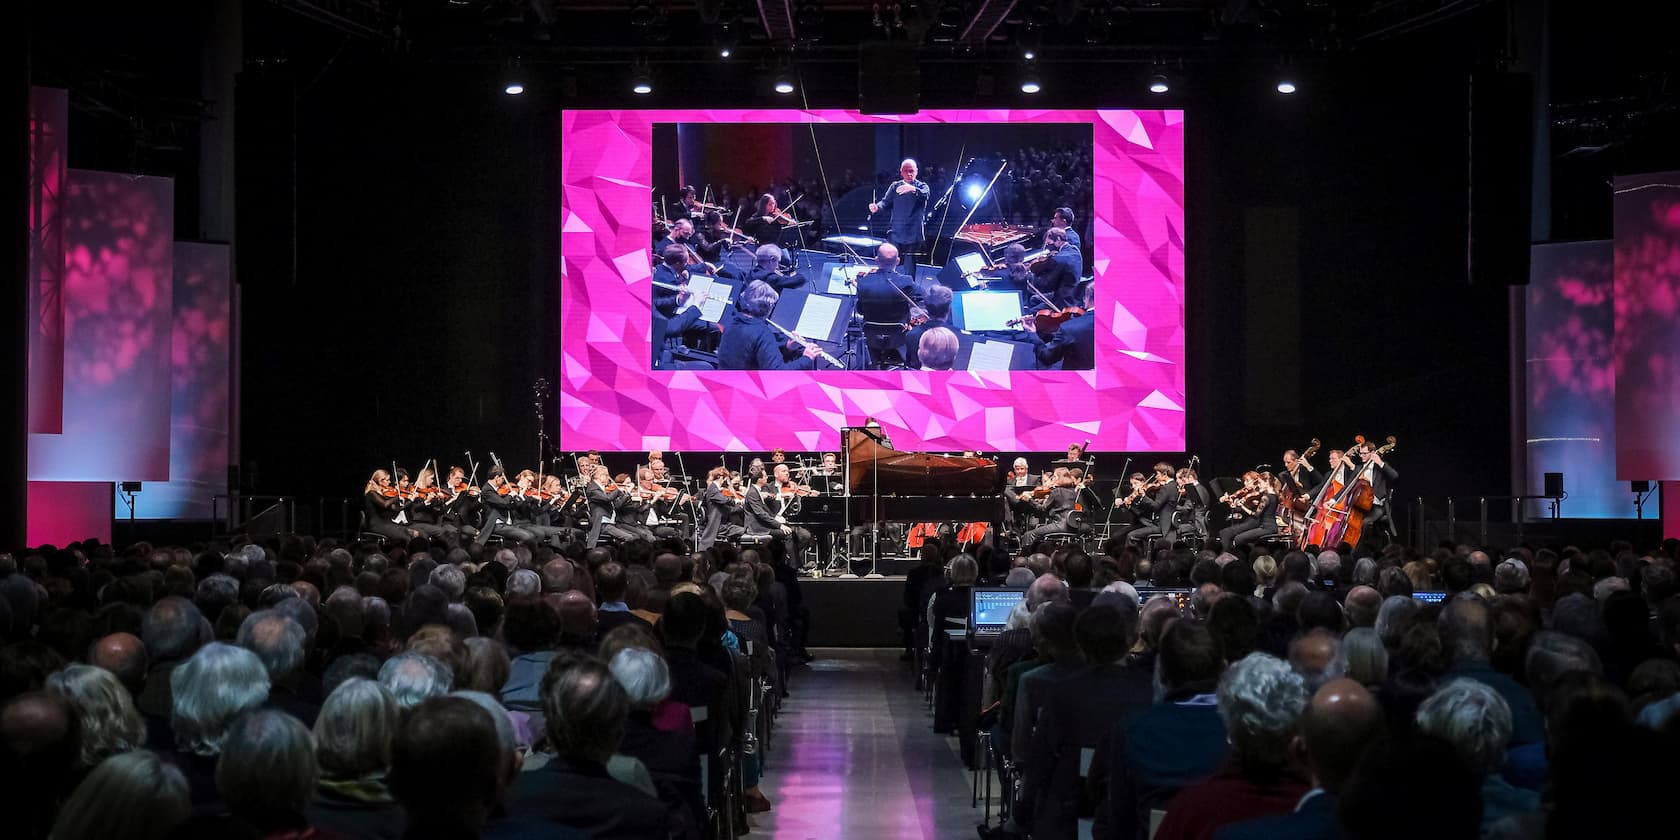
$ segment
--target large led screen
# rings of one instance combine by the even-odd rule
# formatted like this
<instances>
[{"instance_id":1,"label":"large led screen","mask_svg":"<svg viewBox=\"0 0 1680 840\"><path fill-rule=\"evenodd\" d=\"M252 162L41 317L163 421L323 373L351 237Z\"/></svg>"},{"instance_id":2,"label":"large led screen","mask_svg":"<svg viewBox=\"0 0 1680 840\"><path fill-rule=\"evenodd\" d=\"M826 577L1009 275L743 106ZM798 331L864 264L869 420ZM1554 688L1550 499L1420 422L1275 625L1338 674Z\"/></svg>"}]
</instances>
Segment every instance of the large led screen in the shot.
<instances>
[{"instance_id":1,"label":"large led screen","mask_svg":"<svg viewBox=\"0 0 1680 840\"><path fill-rule=\"evenodd\" d=\"M566 111L561 117L561 446L566 448L722 450L837 447L840 428L875 418L901 449L1053 450L1088 439L1097 450L1183 450L1185 437L1183 114L1178 111L927 111L908 117L865 116L850 111Z\"/></svg>"},{"instance_id":2,"label":"large led screen","mask_svg":"<svg viewBox=\"0 0 1680 840\"><path fill-rule=\"evenodd\" d=\"M1615 367L1617 435L1615 473L1621 480L1680 480L1680 385L1680 172L1618 177L1615 183L1614 220Z\"/></svg>"},{"instance_id":3,"label":"large led screen","mask_svg":"<svg viewBox=\"0 0 1680 840\"><path fill-rule=\"evenodd\" d=\"M1541 245L1532 247L1530 282L1525 288L1527 387L1527 495L1541 495L1546 472L1563 473L1567 498L1560 509L1564 516L1583 518L1621 518L1633 514L1632 498L1625 483L1618 483L1613 470L1606 469L1616 450L1612 249L1609 240ZM1547 509L1545 501L1531 500L1530 515L1540 515Z\"/></svg>"}]
</instances>

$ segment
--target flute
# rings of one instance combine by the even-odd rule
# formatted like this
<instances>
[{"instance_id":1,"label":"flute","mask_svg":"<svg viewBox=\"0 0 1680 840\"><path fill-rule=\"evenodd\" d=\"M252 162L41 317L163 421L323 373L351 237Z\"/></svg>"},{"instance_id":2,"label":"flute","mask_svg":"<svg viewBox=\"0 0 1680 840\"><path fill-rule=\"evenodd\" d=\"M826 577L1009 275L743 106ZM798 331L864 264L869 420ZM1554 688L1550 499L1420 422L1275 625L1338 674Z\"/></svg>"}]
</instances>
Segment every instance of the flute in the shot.
<instances>
[{"instance_id":1,"label":"flute","mask_svg":"<svg viewBox=\"0 0 1680 840\"><path fill-rule=\"evenodd\" d=\"M823 359L836 367L843 368L843 365L834 357L813 343L811 346L816 347L819 356ZM766 322L783 334L789 338L798 341L804 342L805 340L796 337L794 334L768 318L766 318Z\"/></svg>"}]
</instances>

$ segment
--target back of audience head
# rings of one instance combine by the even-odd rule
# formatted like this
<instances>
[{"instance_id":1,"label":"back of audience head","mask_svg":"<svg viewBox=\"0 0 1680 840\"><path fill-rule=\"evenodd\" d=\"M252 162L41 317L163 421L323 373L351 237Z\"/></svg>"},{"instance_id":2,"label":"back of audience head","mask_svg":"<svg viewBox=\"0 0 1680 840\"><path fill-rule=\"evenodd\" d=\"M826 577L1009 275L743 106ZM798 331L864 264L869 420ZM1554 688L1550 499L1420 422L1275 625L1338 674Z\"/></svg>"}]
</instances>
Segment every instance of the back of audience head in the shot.
<instances>
[{"instance_id":1,"label":"back of audience head","mask_svg":"<svg viewBox=\"0 0 1680 840\"><path fill-rule=\"evenodd\" d=\"M305 656L305 631L299 623L275 610L270 609L253 613L241 623L237 639L239 646L255 653L266 669L271 683L278 684L290 678L302 666Z\"/></svg>"},{"instance_id":2,"label":"back of audience head","mask_svg":"<svg viewBox=\"0 0 1680 840\"><path fill-rule=\"evenodd\" d=\"M1366 750L1382 737L1385 726L1382 706L1367 688L1349 679L1339 679L1328 682L1312 695L1303 711L1298 726L1301 733L1296 748L1305 755L1302 762L1310 769L1313 783L1331 794L1338 793L1352 774Z\"/></svg>"},{"instance_id":3,"label":"back of audience head","mask_svg":"<svg viewBox=\"0 0 1680 840\"><path fill-rule=\"evenodd\" d=\"M358 676L345 681L332 690L322 705L313 730L319 767L323 776L332 779L353 779L382 773L390 768L390 749L400 718L400 710L392 693L380 683Z\"/></svg>"},{"instance_id":4,"label":"back of audience head","mask_svg":"<svg viewBox=\"0 0 1680 840\"><path fill-rule=\"evenodd\" d=\"M1296 732L1296 725L1309 696L1304 680L1283 661L1264 653L1254 653L1232 664L1220 678L1217 694L1218 710L1233 748L1233 759L1245 776L1251 779L1271 781L1284 774L1289 762L1289 746Z\"/></svg>"},{"instance_id":5,"label":"back of audience head","mask_svg":"<svg viewBox=\"0 0 1680 840\"><path fill-rule=\"evenodd\" d=\"M145 724L128 692L112 673L91 665L73 664L47 678L47 689L69 702L79 715L80 735L79 763L86 768L91 768L107 757L141 747L145 743L146 731Z\"/></svg>"},{"instance_id":6,"label":"back of audience head","mask_svg":"<svg viewBox=\"0 0 1680 840\"><path fill-rule=\"evenodd\" d=\"M410 827L425 826L439 834L458 832L477 834L499 800L503 786L504 772L503 755L494 719L486 710L467 698L439 696L420 703L401 719L393 746L389 779L392 791L404 807ZM439 772L439 768L450 768L448 773Z\"/></svg>"},{"instance_id":7,"label":"back of audience head","mask_svg":"<svg viewBox=\"0 0 1680 840\"><path fill-rule=\"evenodd\" d=\"M216 768L216 785L230 812L266 834L281 830L302 828L305 824L304 810L313 797L319 773L310 731L299 721L287 713L257 708L237 718L227 733Z\"/></svg>"},{"instance_id":8,"label":"back of audience head","mask_svg":"<svg viewBox=\"0 0 1680 840\"><path fill-rule=\"evenodd\" d=\"M1419 734L1383 739L1370 747L1341 791L1337 805L1337 820L1347 840L1412 840L1421 836L1445 840L1473 840L1479 836L1482 810L1482 778L1471 770L1450 743L1434 736ZM1395 791L1406 791L1406 801L1397 808Z\"/></svg>"},{"instance_id":9,"label":"back of audience head","mask_svg":"<svg viewBox=\"0 0 1680 840\"><path fill-rule=\"evenodd\" d=\"M1345 615L1348 627L1374 627L1383 599L1375 588L1367 585L1357 585L1348 591L1344 601Z\"/></svg>"},{"instance_id":10,"label":"back of audience head","mask_svg":"<svg viewBox=\"0 0 1680 840\"><path fill-rule=\"evenodd\" d=\"M624 690L631 708L638 710L650 710L669 696L672 687L669 669L663 658L653 651L643 648L629 647L618 650L608 662L610 672Z\"/></svg>"},{"instance_id":11,"label":"back of audience head","mask_svg":"<svg viewBox=\"0 0 1680 840\"><path fill-rule=\"evenodd\" d=\"M1079 614L1069 603L1052 602L1045 605L1032 614L1029 625L1034 644L1042 660L1048 662L1066 662L1076 661L1081 653L1075 639L1075 621Z\"/></svg>"},{"instance_id":12,"label":"back of audience head","mask_svg":"<svg viewBox=\"0 0 1680 840\"><path fill-rule=\"evenodd\" d=\"M1247 597L1222 597L1212 606L1207 621L1209 628L1219 645L1222 658L1228 662L1236 662L1260 647L1261 621L1255 606Z\"/></svg>"},{"instance_id":13,"label":"back of audience head","mask_svg":"<svg viewBox=\"0 0 1680 840\"><path fill-rule=\"evenodd\" d=\"M1288 649L1289 665L1303 678L1309 692L1313 692L1326 683L1344 675L1345 660L1341 656L1341 638L1334 633L1322 628L1315 628L1302 633L1290 642Z\"/></svg>"},{"instance_id":14,"label":"back of audience head","mask_svg":"<svg viewBox=\"0 0 1680 840\"><path fill-rule=\"evenodd\" d=\"M446 695L453 687L453 675L447 665L432 656L413 652L405 652L392 657L381 666L378 677L380 683L390 691L400 707L409 710L427 699Z\"/></svg>"},{"instance_id":15,"label":"back of audience head","mask_svg":"<svg viewBox=\"0 0 1680 840\"><path fill-rule=\"evenodd\" d=\"M91 646L87 657L89 663L112 673L131 694L138 695L146 678L148 664L147 651L140 638L129 633L118 632L102 637Z\"/></svg>"},{"instance_id":16,"label":"back of audience head","mask_svg":"<svg viewBox=\"0 0 1680 840\"><path fill-rule=\"evenodd\" d=\"M542 679L541 693L547 733L558 754L566 758L604 764L617 749L623 736L630 698L607 667L591 656L580 654L556 656Z\"/></svg>"},{"instance_id":17,"label":"back of audience head","mask_svg":"<svg viewBox=\"0 0 1680 840\"><path fill-rule=\"evenodd\" d=\"M1505 762L1506 746L1510 739L1513 724L1510 706L1496 691L1481 682L1462 678L1449 681L1423 702L1416 714L1418 731L1441 738L1451 744L1472 772L1484 777L1498 772Z\"/></svg>"},{"instance_id":18,"label":"back of audience head","mask_svg":"<svg viewBox=\"0 0 1680 840\"><path fill-rule=\"evenodd\" d=\"M134 750L113 755L100 762L78 786L60 810L50 836L55 840L160 840L190 815L191 805L187 781L179 769L148 750Z\"/></svg>"},{"instance_id":19,"label":"back of audience head","mask_svg":"<svg viewBox=\"0 0 1680 840\"><path fill-rule=\"evenodd\" d=\"M153 661L177 661L187 658L196 650L203 639L203 621L201 613L191 601L177 597L167 597L158 601L146 614L141 635Z\"/></svg>"},{"instance_id":20,"label":"back of audience head","mask_svg":"<svg viewBox=\"0 0 1680 840\"><path fill-rule=\"evenodd\" d=\"M260 706L269 698L269 680L266 668L255 654L243 648L216 642L203 646L185 662L170 672L172 703L172 726L180 748L185 751L205 756L217 755L232 723L240 714Z\"/></svg>"},{"instance_id":21,"label":"back of audience head","mask_svg":"<svg viewBox=\"0 0 1680 840\"><path fill-rule=\"evenodd\" d=\"M1158 699L1162 699L1176 692L1192 687L1201 687L1204 683L1210 690L1224 669L1225 663L1221 656L1216 642L1205 624L1191 620L1178 620L1170 623L1162 634L1156 664L1156 687Z\"/></svg>"}]
</instances>

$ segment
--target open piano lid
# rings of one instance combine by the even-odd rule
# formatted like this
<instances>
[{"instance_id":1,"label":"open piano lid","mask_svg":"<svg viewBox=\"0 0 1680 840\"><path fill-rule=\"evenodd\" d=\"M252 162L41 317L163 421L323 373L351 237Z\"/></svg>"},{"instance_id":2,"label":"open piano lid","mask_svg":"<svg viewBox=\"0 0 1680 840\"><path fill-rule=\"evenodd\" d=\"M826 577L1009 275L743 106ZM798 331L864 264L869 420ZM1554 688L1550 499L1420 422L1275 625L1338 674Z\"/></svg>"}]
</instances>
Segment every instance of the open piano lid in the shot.
<instances>
[{"instance_id":1,"label":"open piano lid","mask_svg":"<svg viewBox=\"0 0 1680 840\"><path fill-rule=\"evenodd\" d=\"M997 493L998 476L996 459L960 457L900 451L883 446L875 437L861 429L850 428L845 430L849 470L849 492L855 495L870 493L877 487L872 471L878 464L880 474L878 488L880 493L913 496L942 496Z\"/></svg>"}]
</instances>

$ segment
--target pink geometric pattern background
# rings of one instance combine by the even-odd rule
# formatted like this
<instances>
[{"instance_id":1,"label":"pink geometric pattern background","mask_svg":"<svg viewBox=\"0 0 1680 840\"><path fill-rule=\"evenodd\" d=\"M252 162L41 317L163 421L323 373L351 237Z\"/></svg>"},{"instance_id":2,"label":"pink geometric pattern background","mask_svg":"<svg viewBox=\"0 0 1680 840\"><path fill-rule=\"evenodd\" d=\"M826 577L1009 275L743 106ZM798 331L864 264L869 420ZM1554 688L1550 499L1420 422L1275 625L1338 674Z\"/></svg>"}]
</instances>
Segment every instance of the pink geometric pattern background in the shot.
<instances>
[{"instance_id":1,"label":"pink geometric pattern background","mask_svg":"<svg viewBox=\"0 0 1680 840\"><path fill-rule=\"evenodd\" d=\"M838 448L840 428L874 416L902 449L1055 450L1086 439L1098 450L1173 451L1185 448L1183 112L1179 111L927 111L911 116L871 117L845 111L571 111L561 114L561 448L568 449L638 450L652 447L704 451ZM1090 123L1094 133L1093 269L1097 299L1097 365L1090 371L815 372L651 371L651 131L654 123L814 123L916 122L949 124L1015 122Z\"/></svg>"}]
</instances>

